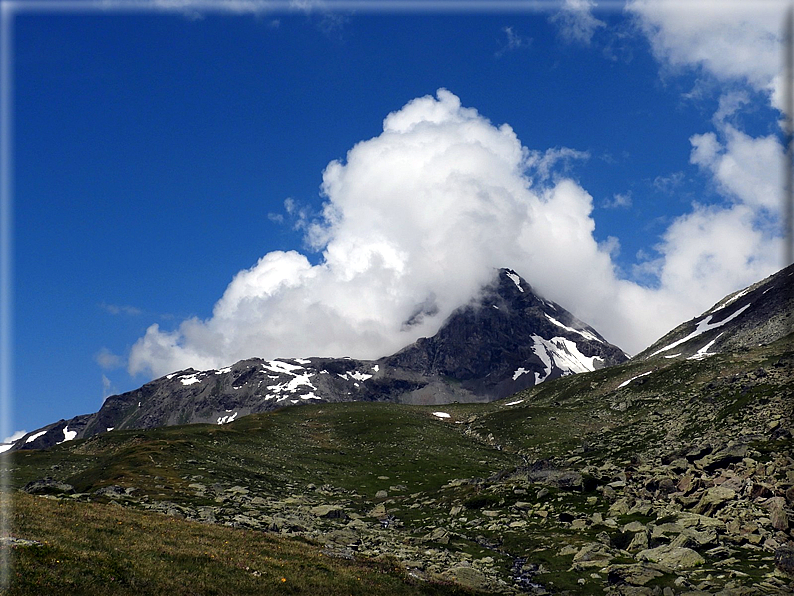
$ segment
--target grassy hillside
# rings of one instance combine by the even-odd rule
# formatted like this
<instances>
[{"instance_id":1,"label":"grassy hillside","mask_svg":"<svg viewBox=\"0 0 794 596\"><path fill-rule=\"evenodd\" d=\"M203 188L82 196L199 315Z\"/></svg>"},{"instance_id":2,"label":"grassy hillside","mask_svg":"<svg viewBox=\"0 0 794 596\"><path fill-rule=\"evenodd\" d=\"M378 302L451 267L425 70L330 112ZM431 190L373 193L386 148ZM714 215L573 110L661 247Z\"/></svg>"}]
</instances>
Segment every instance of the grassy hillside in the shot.
<instances>
[{"instance_id":1,"label":"grassy hillside","mask_svg":"<svg viewBox=\"0 0 794 596\"><path fill-rule=\"evenodd\" d=\"M69 594L194 595L312 594L317 596L345 594L421 595L471 595L476 593L450 584L418 582L407 576L399 565L388 559L355 561L325 556L318 545L272 534L204 524L102 504L46 499L18 493L14 495L13 526L16 534L28 537L36 543L14 548L11 595Z\"/></svg>"},{"instance_id":2,"label":"grassy hillside","mask_svg":"<svg viewBox=\"0 0 794 596\"><path fill-rule=\"evenodd\" d=\"M116 431L42 451L13 453L13 489L47 477L54 479L26 488L32 494L50 493L48 499L17 492L12 535L42 544L13 547L15 594L33 594L45 581L48 593L218 593L454 593L455 585L491 593L662 594L693 592L737 594L790 593L794 585L784 566L775 563L793 539L794 461L792 457L792 354L790 340L764 347L698 360L625 364L547 383L497 403L423 407L378 403L312 404L246 417L224 426L197 425L145 431ZM81 539L80 523L90 528Z\"/></svg>"}]
</instances>

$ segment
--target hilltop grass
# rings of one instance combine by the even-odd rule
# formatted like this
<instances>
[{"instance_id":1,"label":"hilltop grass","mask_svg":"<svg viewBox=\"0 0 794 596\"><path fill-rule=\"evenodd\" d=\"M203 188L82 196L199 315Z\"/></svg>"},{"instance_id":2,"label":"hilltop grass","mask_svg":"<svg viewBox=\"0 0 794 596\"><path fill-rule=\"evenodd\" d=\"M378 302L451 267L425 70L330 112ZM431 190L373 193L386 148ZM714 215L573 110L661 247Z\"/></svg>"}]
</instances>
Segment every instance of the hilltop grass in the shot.
<instances>
[{"instance_id":1,"label":"hilltop grass","mask_svg":"<svg viewBox=\"0 0 794 596\"><path fill-rule=\"evenodd\" d=\"M474 595L478 592L450 584L415 581L390 559L357 561L323 556L320 546L309 542L281 537L276 535L181 520L157 514L141 512L106 504L60 501L14 493L13 499L12 533L15 537L38 541L39 545L16 547L12 549L11 586L6 596L39 596L43 594L96 595L183 595L310 594L314 596L357 595Z\"/></svg>"},{"instance_id":2,"label":"hilltop grass","mask_svg":"<svg viewBox=\"0 0 794 596\"><path fill-rule=\"evenodd\" d=\"M429 408L394 404L353 402L288 408L265 414L248 416L228 425L195 425L139 431L115 431L71 444L65 443L49 450L14 453L15 488L42 476L55 476L75 486L76 491L89 492L106 485L135 486L139 495L178 500L194 477L205 483L239 483L241 478L267 493L284 495L309 484L329 484L371 498L379 491L401 483L408 492L436 490L451 478L488 476L495 470L516 465L517 456L500 452L488 446L473 444L456 428L455 417L443 420L433 417Z\"/></svg>"}]
</instances>

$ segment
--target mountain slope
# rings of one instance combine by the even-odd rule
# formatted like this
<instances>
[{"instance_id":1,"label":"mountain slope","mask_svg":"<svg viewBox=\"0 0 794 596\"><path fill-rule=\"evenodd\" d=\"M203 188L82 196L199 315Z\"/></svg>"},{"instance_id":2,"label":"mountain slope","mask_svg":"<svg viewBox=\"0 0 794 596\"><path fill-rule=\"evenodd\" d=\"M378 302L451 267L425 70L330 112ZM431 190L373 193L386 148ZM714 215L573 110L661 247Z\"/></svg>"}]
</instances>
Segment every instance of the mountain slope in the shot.
<instances>
[{"instance_id":1,"label":"mountain slope","mask_svg":"<svg viewBox=\"0 0 794 596\"><path fill-rule=\"evenodd\" d=\"M383 401L417 404L443 404L453 402L484 402L499 399L542 382L623 362L628 358L619 348L608 343L601 335L560 306L537 296L529 285L512 270L501 269L473 302L454 311L434 337L421 339L396 354L373 361L332 358L278 359L274 360L248 359L219 370L199 371L190 369L169 374L130 392L109 397L97 413L63 420L26 435L14 444L13 449L43 449L65 441L128 428L146 428L193 423L224 424L250 414L301 403L359 401Z\"/></svg>"},{"instance_id":2,"label":"mountain slope","mask_svg":"<svg viewBox=\"0 0 794 596\"><path fill-rule=\"evenodd\" d=\"M450 404L441 408L365 402L314 404L249 416L225 425L198 425L112 432L42 450L9 453L14 488L61 499L64 507L108 508L110 520L95 532L103 539L118 534L124 508L166 514L173 528L188 528L189 520L236 528L240 537L263 534L302 539L316 553L360 561L383 557L411 577L460 583L494 594L727 594L741 596L792 594L794 576L786 576L786 557L794 541L794 460L792 456L792 345L783 338L768 345L691 360L635 361L542 383L505 400L482 404ZM48 528L31 528L30 516L13 521L13 537L70 546L60 535L70 532L56 510ZM53 563L27 557L27 567L33 575L48 573ZM287 578L302 570L270 551ZM69 560L85 566L97 564L68 551ZM191 524L188 530L203 542L202 525ZM137 544L134 533L124 524L128 544ZM244 563L256 570L259 560ZM139 577L126 571L130 583Z\"/></svg>"},{"instance_id":3,"label":"mountain slope","mask_svg":"<svg viewBox=\"0 0 794 596\"><path fill-rule=\"evenodd\" d=\"M635 360L700 358L713 354L732 351L770 343L791 332L794 324L794 265L790 265L766 279L725 297L702 315L682 324L634 357Z\"/></svg>"},{"instance_id":4,"label":"mountain slope","mask_svg":"<svg viewBox=\"0 0 794 596\"><path fill-rule=\"evenodd\" d=\"M325 556L367 561L384 558L411 578L462 584L490 594L721 594L741 596L794 594L794 348L785 324L764 332L764 319L753 324L774 340L761 345L746 325L735 327L736 348L694 358L654 356L538 383L506 400L428 407L391 403L309 403L305 408L282 408L221 424L119 430L63 443L51 449L15 451L4 456L13 487L88 508L112 502L110 519L96 532L101 537L117 532L119 506L240 529L240 534L268 532L303 540ZM306 369L324 367L323 382L366 385L394 364L311 359L304 361L244 361L226 371L182 371L163 379L210 396L218 381L239 387L261 383L276 397L302 385ZM789 283L764 284L719 302L712 311L723 333L754 307L730 306L752 293L766 319L785 322ZM442 334L398 352L402 374L431 376L459 370ZM57 511L46 528L35 528L24 517L12 521L12 540L68 544ZM471 312L462 309L448 322L453 327L484 316L481 306L500 306L486 290ZM709 314L667 335L649 354L690 335ZM51 572L52 561L39 561L33 549L22 572L38 577ZM75 553L60 551L57 555L89 568ZM133 393L119 410L139 411ZM280 569L302 572L271 552ZM187 530L203 541L201 525ZM575 320L555 319L575 331ZM66 579L51 592L69 591ZM60 437L77 432L61 425ZM140 579L128 571L129 582Z\"/></svg>"}]
</instances>

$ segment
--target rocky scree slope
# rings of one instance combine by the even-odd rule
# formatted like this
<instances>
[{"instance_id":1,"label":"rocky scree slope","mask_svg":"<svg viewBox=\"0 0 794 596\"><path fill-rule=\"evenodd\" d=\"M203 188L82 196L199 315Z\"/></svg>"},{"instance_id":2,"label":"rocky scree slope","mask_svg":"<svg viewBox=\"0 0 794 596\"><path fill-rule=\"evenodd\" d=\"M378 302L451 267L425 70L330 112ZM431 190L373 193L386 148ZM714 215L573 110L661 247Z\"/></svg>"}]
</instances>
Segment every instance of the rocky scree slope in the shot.
<instances>
[{"instance_id":1,"label":"rocky scree slope","mask_svg":"<svg viewBox=\"0 0 794 596\"><path fill-rule=\"evenodd\" d=\"M348 358L248 359L219 370L199 371L188 369L155 380L134 391L107 398L99 412L60 421L27 434L15 443L13 449L38 449L115 430L197 423L227 423L253 413L268 411L285 406L315 402L382 401L416 404L492 401L549 380L624 362L628 357L591 327L578 320L561 306L537 296L529 284L510 269L500 269L475 301L456 310L432 338L423 338L394 355L370 362Z\"/></svg>"}]
</instances>

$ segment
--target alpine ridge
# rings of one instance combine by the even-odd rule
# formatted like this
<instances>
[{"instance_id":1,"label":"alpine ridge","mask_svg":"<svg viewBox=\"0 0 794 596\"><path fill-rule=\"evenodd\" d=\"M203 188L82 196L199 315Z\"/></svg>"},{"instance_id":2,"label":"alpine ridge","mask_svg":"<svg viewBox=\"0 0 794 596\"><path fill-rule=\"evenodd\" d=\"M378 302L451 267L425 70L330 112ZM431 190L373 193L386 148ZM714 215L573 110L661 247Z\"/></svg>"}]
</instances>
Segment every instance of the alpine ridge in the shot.
<instances>
[{"instance_id":1,"label":"alpine ridge","mask_svg":"<svg viewBox=\"0 0 794 596\"><path fill-rule=\"evenodd\" d=\"M41 449L76 438L85 438L118 429L147 428L194 423L225 424L246 415L302 403L360 401L383 401L413 404L432 404L489 402L556 378L625 362L627 355L561 306L537 295L529 284L511 269L498 269L492 282L484 287L477 298L455 310L433 337L420 339L395 354L372 361L347 358L247 359L218 370L199 371L192 369L178 371L152 381L133 391L108 397L98 412L60 421L19 438L12 449Z\"/></svg>"},{"instance_id":2,"label":"alpine ridge","mask_svg":"<svg viewBox=\"0 0 794 596\"><path fill-rule=\"evenodd\" d=\"M700 359L714 354L734 351L771 343L791 332L793 322L791 315L794 310L794 265L790 265L767 278L725 297L699 316L680 325L634 357L635 360L666 359Z\"/></svg>"}]
</instances>

